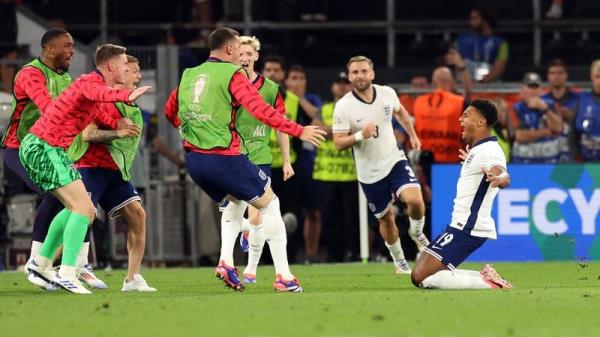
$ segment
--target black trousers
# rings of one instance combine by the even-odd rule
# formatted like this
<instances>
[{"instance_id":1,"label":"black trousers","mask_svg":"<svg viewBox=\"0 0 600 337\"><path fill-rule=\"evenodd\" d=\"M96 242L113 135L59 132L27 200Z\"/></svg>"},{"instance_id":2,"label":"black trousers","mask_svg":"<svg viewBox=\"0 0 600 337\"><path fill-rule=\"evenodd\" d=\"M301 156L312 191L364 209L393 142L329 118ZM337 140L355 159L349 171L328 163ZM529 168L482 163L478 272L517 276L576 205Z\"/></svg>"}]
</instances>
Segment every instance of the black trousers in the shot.
<instances>
[{"instance_id":1,"label":"black trousers","mask_svg":"<svg viewBox=\"0 0 600 337\"><path fill-rule=\"evenodd\" d=\"M324 238L327 242L329 253L329 259L333 262L339 262L358 259L359 233L358 185L356 181L351 182L322 182L323 201L321 210L322 218L322 229Z\"/></svg>"}]
</instances>

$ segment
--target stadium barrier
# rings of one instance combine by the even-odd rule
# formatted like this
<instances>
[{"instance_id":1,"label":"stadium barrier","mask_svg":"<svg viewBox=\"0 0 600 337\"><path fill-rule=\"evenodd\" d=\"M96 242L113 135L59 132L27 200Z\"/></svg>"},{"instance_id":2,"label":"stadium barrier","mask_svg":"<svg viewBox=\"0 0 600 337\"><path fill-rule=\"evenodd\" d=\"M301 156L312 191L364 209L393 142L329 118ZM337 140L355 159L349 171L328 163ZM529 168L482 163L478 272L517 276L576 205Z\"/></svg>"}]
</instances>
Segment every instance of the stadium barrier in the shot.
<instances>
[{"instance_id":1,"label":"stadium barrier","mask_svg":"<svg viewBox=\"0 0 600 337\"><path fill-rule=\"evenodd\" d=\"M508 188L500 190L493 204L492 215L495 221L498 234L498 240L489 240L468 259L472 261L510 261L595 260L600 258L600 236L596 235L600 221L600 164L555 164L535 165L509 164L508 169L512 181ZM450 222L457 181L462 166L435 164L432 169L432 237L439 235Z\"/></svg>"},{"instance_id":2,"label":"stadium barrier","mask_svg":"<svg viewBox=\"0 0 600 337\"><path fill-rule=\"evenodd\" d=\"M201 201L199 188L187 181L170 180L166 181L151 181L144 197L144 206L147 216L145 261L153 263L184 262L194 265L198 257L199 245L197 230L200 225L206 224L202 216ZM127 232L128 226L125 220L121 217L109 220L111 243L110 253L113 259L122 260L127 260Z\"/></svg>"}]
</instances>

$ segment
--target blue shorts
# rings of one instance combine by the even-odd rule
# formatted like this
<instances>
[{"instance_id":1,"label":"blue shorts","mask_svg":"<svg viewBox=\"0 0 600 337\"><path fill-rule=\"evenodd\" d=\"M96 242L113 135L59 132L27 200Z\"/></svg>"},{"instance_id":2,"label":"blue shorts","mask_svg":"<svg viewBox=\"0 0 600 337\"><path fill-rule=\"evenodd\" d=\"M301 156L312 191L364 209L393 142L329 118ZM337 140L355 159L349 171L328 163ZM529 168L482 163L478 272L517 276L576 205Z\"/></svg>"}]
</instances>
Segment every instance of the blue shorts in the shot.
<instances>
[{"instance_id":1,"label":"blue shorts","mask_svg":"<svg viewBox=\"0 0 600 337\"><path fill-rule=\"evenodd\" d=\"M20 160L19 155L19 149L7 148L3 148L3 157L4 163L8 169L18 176L30 189L40 194L46 193L40 189L37 185L35 185L29 176Z\"/></svg>"},{"instance_id":2,"label":"blue shorts","mask_svg":"<svg viewBox=\"0 0 600 337\"><path fill-rule=\"evenodd\" d=\"M120 216L120 211L123 207L132 202L137 201L141 203L141 199L137 191L131 183L123 180L120 171L101 168L79 168L78 170L82 177L83 182L92 200L94 206L100 205L108 214L111 219Z\"/></svg>"},{"instance_id":3,"label":"blue shorts","mask_svg":"<svg viewBox=\"0 0 600 337\"><path fill-rule=\"evenodd\" d=\"M451 270L453 270L457 267L473 252L481 246L488 239L481 237L471 236L468 232L448 226L444 232L442 233L425 248L425 251L437 259Z\"/></svg>"},{"instance_id":4,"label":"blue shorts","mask_svg":"<svg viewBox=\"0 0 600 337\"><path fill-rule=\"evenodd\" d=\"M272 178L272 172L271 165L269 164L261 164L256 166L260 169L270 178ZM219 204L219 209L222 213L229 203L229 201L228 200L224 200L220 203Z\"/></svg>"},{"instance_id":5,"label":"blue shorts","mask_svg":"<svg viewBox=\"0 0 600 337\"><path fill-rule=\"evenodd\" d=\"M272 172L271 165L269 164L260 164L262 165L257 165L259 169L260 169L270 178L272 178Z\"/></svg>"},{"instance_id":6,"label":"blue shorts","mask_svg":"<svg viewBox=\"0 0 600 337\"><path fill-rule=\"evenodd\" d=\"M186 162L189 174L195 183L200 187L216 202L222 206L227 195L231 195L237 199L251 203L263 195L270 184L270 177L257 166L249 161L245 155L237 155L231 156L225 155L205 154L190 151L186 153Z\"/></svg>"},{"instance_id":7,"label":"blue shorts","mask_svg":"<svg viewBox=\"0 0 600 337\"><path fill-rule=\"evenodd\" d=\"M400 198L400 193L405 189L411 187L420 187L417 179L409 163L405 159L396 163L388 175L384 178L372 184L360 183L366 197L370 211L371 211L377 219L383 217L391 206L395 195L396 197Z\"/></svg>"}]
</instances>

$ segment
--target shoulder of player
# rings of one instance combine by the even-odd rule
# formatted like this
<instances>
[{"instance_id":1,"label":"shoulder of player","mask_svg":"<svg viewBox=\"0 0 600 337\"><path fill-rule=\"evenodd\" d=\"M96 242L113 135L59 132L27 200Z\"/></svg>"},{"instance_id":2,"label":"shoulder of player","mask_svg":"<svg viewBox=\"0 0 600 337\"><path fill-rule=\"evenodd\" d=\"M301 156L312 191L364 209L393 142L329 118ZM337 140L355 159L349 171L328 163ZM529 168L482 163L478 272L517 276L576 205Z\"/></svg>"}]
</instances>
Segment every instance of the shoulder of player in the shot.
<instances>
[{"instance_id":1,"label":"shoulder of player","mask_svg":"<svg viewBox=\"0 0 600 337\"><path fill-rule=\"evenodd\" d=\"M487 158L500 156L504 157L504 153L497 140L488 140L474 147L470 150L473 154L477 154L478 158Z\"/></svg>"},{"instance_id":2,"label":"shoulder of player","mask_svg":"<svg viewBox=\"0 0 600 337\"><path fill-rule=\"evenodd\" d=\"M271 91L277 93L279 93L279 85L275 82L267 78L261 74L259 74L259 77L263 80L258 80L263 82L262 83L261 87L266 88Z\"/></svg>"},{"instance_id":3,"label":"shoulder of player","mask_svg":"<svg viewBox=\"0 0 600 337\"><path fill-rule=\"evenodd\" d=\"M355 99L352 93L353 92L348 92L334 104L334 111L343 111L348 109L352 104Z\"/></svg>"},{"instance_id":4,"label":"shoulder of player","mask_svg":"<svg viewBox=\"0 0 600 337\"><path fill-rule=\"evenodd\" d=\"M375 87L375 90L384 92L387 94L391 94L395 96L397 95L396 90L388 85L378 84L373 84L373 87Z\"/></svg>"},{"instance_id":5,"label":"shoulder of player","mask_svg":"<svg viewBox=\"0 0 600 337\"><path fill-rule=\"evenodd\" d=\"M20 69L17 73L15 77L15 84L20 84L21 81L26 82L24 81L28 81L32 79L44 79L45 81L45 76L41 70L32 66L24 66L24 67Z\"/></svg>"},{"instance_id":6,"label":"shoulder of player","mask_svg":"<svg viewBox=\"0 0 600 337\"><path fill-rule=\"evenodd\" d=\"M373 86L379 95L380 94L388 95L392 96L397 97L397 95L396 91L392 87L385 85L383 85L373 84Z\"/></svg>"}]
</instances>

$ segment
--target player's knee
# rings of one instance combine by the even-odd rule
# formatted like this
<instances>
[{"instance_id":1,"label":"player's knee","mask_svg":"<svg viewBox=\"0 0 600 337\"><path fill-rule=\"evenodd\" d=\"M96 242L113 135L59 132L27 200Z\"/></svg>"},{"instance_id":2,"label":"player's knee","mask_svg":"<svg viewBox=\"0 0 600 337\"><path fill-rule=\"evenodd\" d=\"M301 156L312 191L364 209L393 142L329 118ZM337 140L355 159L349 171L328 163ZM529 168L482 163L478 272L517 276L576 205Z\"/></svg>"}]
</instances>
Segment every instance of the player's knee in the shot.
<instances>
[{"instance_id":1,"label":"player's knee","mask_svg":"<svg viewBox=\"0 0 600 337\"><path fill-rule=\"evenodd\" d=\"M96 209L91 201L84 200L79 203L75 205L71 211L75 213L81 214L89 219L89 226L90 224L90 227L94 220L96 213Z\"/></svg>"},{"instance_id":2,"label":"player's knee","mask_svg":"<svg viewBox=\"0 0 600 337\"><path fill-rule=\"evenodd\" d=\"M132 205L130 209L131 211L131 217L137 221L138 222L143 224L146 220L146 213L144 209L141 205L141 204L137 202L130 204Z\"/></svg>"},{"instance_id":3,"label":"player's knee","mask_svg":"<svg viewBox=\"0 0 600 337\"><path fill-rule=\"evenodd\" d=\"M403 201L407 204L409 208L421 210L425 211L424 210L424 204L423 199L419 196L421 195L414 194L416 195L412 195L403 198Z\"/></svg>"},{"instance_id":4,"label":"player's knee","mask_svg":"<svg viewBox=\"0 0 600 337\"><path fill-rule=\"evenodd\" d=\"M390 209L385 215L378 219L379 221L380 226L387 228L395 227L396 226L395 224L394 215L392 211Z\"/></svg>"},{"instance_id":5,"label":"player's knee","mask_svg":"<svg viewBox=\"0 0 600 337\"><path fill-rule=\"evenodd\" d=\"M143 234L145 230L146 214L144 209L140 203L132 203L123 208L121 212L126 219L128 223L128 225L132 231L139 235Z\"/></svg>"},{"instance_id":6,"label":"player's knee","mask_svg":"<svg viewBox=\"0 0 600 337\"><path fill-rule=\"evenodd\" d=\"M255 212L250 213L249 211L249 215L248 220L250 223L251 224L260 224L261 221L260 217L260 213L256 212Z\"/></svg>"},{"instance_id":7,"label":"player's knee","mask_svg":"<svg viewBox=\"0 0 600 337\"><path fill-rule=\"evenodd\" d=\"M420 285L427 276L422 272L419 268L415 267L416 268L412 270L411 275L411 282L412 282L414 286L419 287Z\"/></svg>"}]
</instances>

